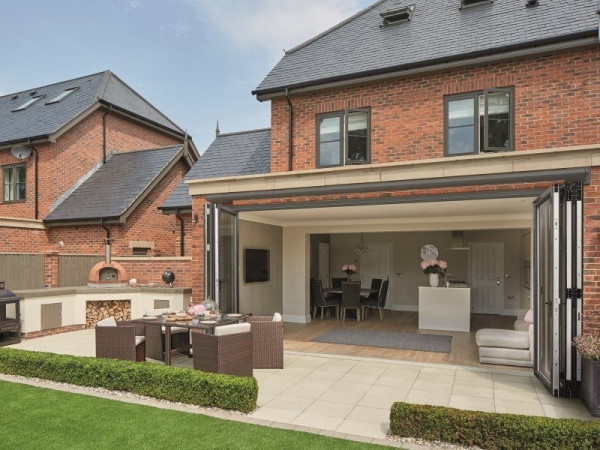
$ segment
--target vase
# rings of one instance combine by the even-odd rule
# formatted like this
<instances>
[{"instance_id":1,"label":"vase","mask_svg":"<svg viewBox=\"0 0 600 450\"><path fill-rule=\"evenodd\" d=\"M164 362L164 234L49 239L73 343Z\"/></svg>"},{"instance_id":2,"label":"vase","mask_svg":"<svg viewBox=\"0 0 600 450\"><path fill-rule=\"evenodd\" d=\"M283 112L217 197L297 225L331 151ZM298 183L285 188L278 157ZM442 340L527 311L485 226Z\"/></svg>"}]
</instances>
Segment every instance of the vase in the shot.
<instances>
[{"instance_id":1,"label":"vase","mask_svg":"<svg viewBox=\"0 0 600 450\"><path fill-rule=\"evenodd\" d=\"M438 287L439 283L439 274L437 273L430 273L429 276L429 283L431 287Z\"/></svg>"},{"instance_id":2,"label":"vase","mask_svg":"<svg viewBox=\"0 0 600 450\"><path fill-rule=\"evenodd\" d=\"M600 361L595 361L585 358L581 358L581 376L582 380L581 389L581 395L583 403L592 416L599 417L600 415Z\"/></svg>"}]
</instances>

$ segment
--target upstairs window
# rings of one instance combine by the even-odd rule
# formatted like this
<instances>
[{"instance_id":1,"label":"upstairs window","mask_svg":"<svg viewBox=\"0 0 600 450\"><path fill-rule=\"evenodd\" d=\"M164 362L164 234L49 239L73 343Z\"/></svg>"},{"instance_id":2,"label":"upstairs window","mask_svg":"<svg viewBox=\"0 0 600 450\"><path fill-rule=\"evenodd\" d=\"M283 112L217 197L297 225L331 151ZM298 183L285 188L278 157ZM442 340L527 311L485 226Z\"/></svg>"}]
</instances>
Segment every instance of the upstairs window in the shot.
<instances>
[{"instance_id":1,"label":"upstairs window","mask_svg":"<svg viewBox=\"0 0 600 450\"><path fill-rule=\"evenodd\" d=\"M462 9L467 7L480 5L485 4L489 4L493 3L493 0L461 0L461 4L460 9Z\"/></svg>"},{"instance_id":2,"label":"upstairs window","mask_svg":"<svg viewBox=\"0 0 600 450\"><path fill-rule=\"evenodd\" d=\"M380 15L382 18L383 22L381 26L383 27L399 23L406 22L410 20L412 15L415 8L415 5L405 7L391 10L381 13Z\"/></svg>"},{"instance_id":3,"label":"upstairs window","mask_svg":"<svg viewBox=\"0 0 600 450\"><path fill-rule=\"evenodd\" d=\"M370 111L366 109L353 109L330 114L317 115L317 167L321 168L355 164L361 164L370 162Z\"/></svg>"},{"instance_id":4,"label":"upstairs window","mask_svg":"<svg viewBox=\"0 0 600 450\"><path fill-rule=\"evenodd\" d=\"M41 94L40 96L35 96L31 98L24 103L18 107L12 110L13 112L18 111L24 110L26 109L30 106L35 103L42 98Z\"/></svg>"},{"instance_id":5,"label":"upstairs window","mask_svg":"<svg viewBox=\"0 0 600 450\"><path fill-rule=\"evenodd\" d=\"M487 152L510 151L514 150L514 90L511 88L491 89L485 91L445 97L445 151L447 156L454 156Z\"/></svg>"},{"instance_id":6,"label":"upstairs window","mask_svg":"<svg viewBox=\"0 0 600 450\"><path fill-rule=\"evenodd\" d=\"M75 88L71 88L67 89L46 103L47 104L51 104L60 102L62 100L78 89L76 86Z\"/></svg>"},{"instance_id":7,"label":"upstairs window","mask_svg":"<svg viewBox=\"0 0 600 450\"><path fill-rule=\"evenodd\" d=\"M11 202L26 201L26 166L24 165L7 166L3 168L3 202Z\"/></svg>"}]
</instances>

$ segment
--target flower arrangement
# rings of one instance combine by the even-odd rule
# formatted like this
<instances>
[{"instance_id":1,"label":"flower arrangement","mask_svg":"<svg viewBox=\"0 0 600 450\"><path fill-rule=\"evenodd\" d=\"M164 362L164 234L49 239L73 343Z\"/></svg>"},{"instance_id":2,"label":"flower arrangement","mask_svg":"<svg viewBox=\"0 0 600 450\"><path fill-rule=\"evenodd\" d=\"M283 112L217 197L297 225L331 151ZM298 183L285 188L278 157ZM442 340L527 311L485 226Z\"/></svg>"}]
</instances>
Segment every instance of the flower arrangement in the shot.
<instances>
[{"instance_id":1,"label":"flower arrangement","mask_svg":"<svg viewBox=\"0 0 600 450\"><path fill-rule=\"evenodd\" d=\"M346 273L346 274L348 277L349 278L356 273L357 269L358 269L356 265L352 264L342 265L342 272Z\"/></svg>"},{"instance_id":2,"label":"flower arrangement","mask_svg":"<svg viewBox=\"0 0 600 450\"><path fill-rule=\"evenodd\" d=\"M582 357L594 361L600 361L600 336L592 335L582 335L573 339L573 345Z\"/></svg>"},{"instance_id":3,"label":"flower arrangement","mask_svg":"<svg viewBox=\"0 0 600 450\"><path fill-rule=\"evenodd\" d=\"M206 309L203 305L199 304L194 304L196 305L191 305L189 306L187 311L189 315L194 316L199 316L204 314L206 310Z\"/></svg>"},{"instance_id":4,"label":"flower arrangement","mask_svg":"<svg viewBox=\"0 0 600 450\"><path fill-rule=\"evenodd\" d=\"M424 274L430 274L434 273L441 274L445 274L448 265L446 261L433 259L434 260L422 261L421 263L421 267L423 270Z\"/></svg>"}]
</instances>

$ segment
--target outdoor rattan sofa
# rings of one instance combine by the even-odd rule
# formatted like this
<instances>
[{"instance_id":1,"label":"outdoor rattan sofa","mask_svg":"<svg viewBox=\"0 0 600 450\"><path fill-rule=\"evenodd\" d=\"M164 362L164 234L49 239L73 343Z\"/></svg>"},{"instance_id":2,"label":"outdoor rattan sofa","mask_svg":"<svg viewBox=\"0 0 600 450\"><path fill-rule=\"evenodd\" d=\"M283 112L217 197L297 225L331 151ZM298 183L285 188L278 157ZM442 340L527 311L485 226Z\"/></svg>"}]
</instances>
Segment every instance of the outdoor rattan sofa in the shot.
<instances>
[{"instance_id":1,"label":"outdoor rattan sofa","mask_svg":"<svg viewBox=\"0 0 600 450\"><path fill-rule=\"evenodd\" d=\"M193 369L209 372L242 376L253 376L253 339L249 323L226 325L215 328L215 335L196 331L192 331Z\"/></svg>"},{"instance_id":2,"label":"outdoor rattan sofa","mask_svg":"<svg viewBox=\"0 0 600 450\"><path fill-rule=\"evenodd\" d=\"M96 357L135 361L141 362L145 361L145 326L142 324L136 324L128 322L116 322L113 318L109 318L102 321L97 324L95 329L96 347Z\"/></svg>"}]
</instances>

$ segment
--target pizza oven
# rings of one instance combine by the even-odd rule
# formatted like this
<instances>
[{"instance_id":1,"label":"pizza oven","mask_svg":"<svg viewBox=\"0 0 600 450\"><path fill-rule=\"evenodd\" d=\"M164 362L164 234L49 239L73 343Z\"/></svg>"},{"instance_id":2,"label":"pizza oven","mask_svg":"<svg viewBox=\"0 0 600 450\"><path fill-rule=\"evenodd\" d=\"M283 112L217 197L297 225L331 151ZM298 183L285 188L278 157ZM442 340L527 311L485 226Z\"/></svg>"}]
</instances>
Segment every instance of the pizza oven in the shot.
<instances>
[{"instance_id":1,"label":"pizza oven","mask_svg":"<svg viewBox=\"0 0 600 450\"><path fill-rule=\"evenodd\" d=\"M105 238L105 260L100 262L93 266L88 275L88 286L114 286L119 287L127 285L128 279L126 271L122 265L117 262L113 262L111 258L111 238Z\"/></svg>"}]
</instances>

